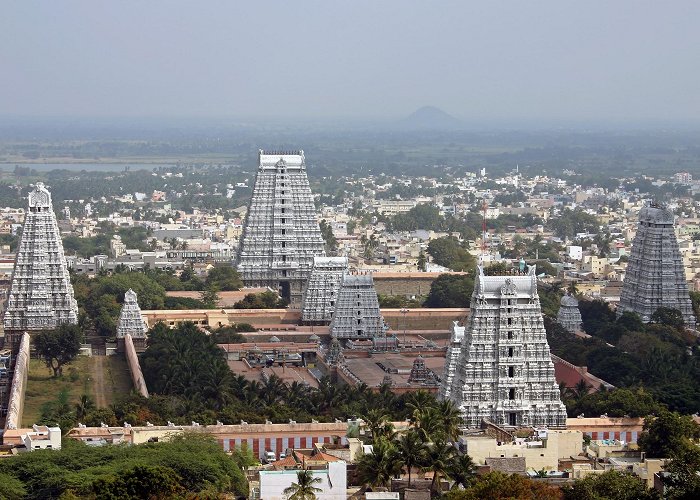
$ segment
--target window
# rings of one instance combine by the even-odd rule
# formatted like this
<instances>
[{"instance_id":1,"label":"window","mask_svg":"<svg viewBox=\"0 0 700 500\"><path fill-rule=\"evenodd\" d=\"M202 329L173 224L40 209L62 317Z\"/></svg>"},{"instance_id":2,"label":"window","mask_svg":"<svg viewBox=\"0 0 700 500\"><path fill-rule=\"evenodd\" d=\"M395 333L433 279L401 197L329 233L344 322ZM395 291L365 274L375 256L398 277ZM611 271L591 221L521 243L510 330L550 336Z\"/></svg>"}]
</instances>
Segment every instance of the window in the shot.
<instances>
[{"instance_id":1,"label":"window","mask_svg":"<svg viewBox=\"0 0 700 500\"><path fill-rule=\"evenodd\" d=\"M281 234L284 235L286 234L286 229L281 229Z\"/></svg>"},{"instance_id":2,"label":"window","mask_svg":"<svg viewBox=\"0 0 700 500\"><path fill-rule=\"evenodd\" d=\"M513 366L509 366L508 369L508 376L510 377L514 377L514 368Z\"/></svg>"},{"instance_id":3,"label":"window","mask_svg":"<svg viewBox=\"0 0 700 500\"><path fill-rule=\"evenodd\" d=\"M509 339L513 339L513 333L514 332L510 331L507 334L507 338Z\"/></svg>"},{"instance_id":4,"label":"window","mask_svg":"<svg viewBox=\"0 0 700 500\"><path fill-rule=\"evenodd\" d=\"M515 390L514 388L510 388L509 391L509 400L514 400L515 398Z\"/></svg>"},{"instance_id":5,"label":"window","mask_svg":"<svg viewBox=\"0 0 700 500\"><path fill-rule=\"evenodd\" d=\"M514 351L512 347L509 347L508 350L508 357L513 357L513 353Z\"/></svg>"},{"instance_id":6,"label":"window","mask_svg":"<svg viewBox=\"0 0 700 500\"><path fill-rule=\"evenodd\" d=\"M286 247L286 242L284 241L281 242L281 247L284 248Z\"/></svg>"},{"instance_id":7,"label":"window","mask_svg":"<svg viewBox=\"0 0 700 500\"><path fill-rule=\"evenodd\" d=\"M335 302L334 301L330 301L330 306L334 306Z\"/></svg>"},{"instance_id":8,"label":"window","mask_svg":"<svg viewBox=\"0 0 700 500\"><path fill-rule=\"evenodd\" d=\"M286 224L286 218L282 218L281 221L282 224Z\"/></svg>"}]
</instances>

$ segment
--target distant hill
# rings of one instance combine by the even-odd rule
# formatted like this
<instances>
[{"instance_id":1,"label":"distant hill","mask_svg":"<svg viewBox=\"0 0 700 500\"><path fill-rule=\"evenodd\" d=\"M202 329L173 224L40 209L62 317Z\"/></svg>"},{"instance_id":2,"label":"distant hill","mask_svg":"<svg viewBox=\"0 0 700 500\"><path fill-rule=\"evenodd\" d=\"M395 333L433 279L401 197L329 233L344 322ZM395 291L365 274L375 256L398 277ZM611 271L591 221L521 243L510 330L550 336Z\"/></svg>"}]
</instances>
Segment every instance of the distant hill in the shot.
<instances>
[{"instance_id":1,"label":"distant hill","mask_svg":"<svg viewBox=\"0 0 700 500\"><path fill-rule=\"evenodd\" d=\"M403 127L412 128L439 129L451 129L459 127L462 123L458 119L438 108L433 106L425 106L418 109L400 122Z\"/></svg>"}]
</instances>

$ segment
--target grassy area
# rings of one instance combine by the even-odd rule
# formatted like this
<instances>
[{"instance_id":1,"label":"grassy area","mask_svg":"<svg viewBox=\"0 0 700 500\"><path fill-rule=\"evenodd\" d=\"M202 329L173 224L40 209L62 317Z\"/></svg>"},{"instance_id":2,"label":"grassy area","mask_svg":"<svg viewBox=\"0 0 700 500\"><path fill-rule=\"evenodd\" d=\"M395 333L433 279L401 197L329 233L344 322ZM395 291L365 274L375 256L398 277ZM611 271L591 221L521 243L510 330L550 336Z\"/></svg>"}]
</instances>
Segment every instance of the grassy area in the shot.
<instances>
[{"instance_id":1,"label":"grassy area","mask_svg":"<svg viewBox=\"0 0 700 500\"><path fill-rule=\"evenodd\" d=\"M106 406L110 404L121 395L130 393L132 386L130 376L125 358L121 355L100 358L94 357L80 356L71 363L65 366L63 371L64 375L59 378L53 378L51 369L46 367L44 363L37 359L30 359L28 380L23 413L23 425L27 427L38 421L46 404L56 401L60 392L65 391L68 396L68 403L73 407L79 400L82 394L87 394L99 406Z\"/></svg>"}]
</instances>

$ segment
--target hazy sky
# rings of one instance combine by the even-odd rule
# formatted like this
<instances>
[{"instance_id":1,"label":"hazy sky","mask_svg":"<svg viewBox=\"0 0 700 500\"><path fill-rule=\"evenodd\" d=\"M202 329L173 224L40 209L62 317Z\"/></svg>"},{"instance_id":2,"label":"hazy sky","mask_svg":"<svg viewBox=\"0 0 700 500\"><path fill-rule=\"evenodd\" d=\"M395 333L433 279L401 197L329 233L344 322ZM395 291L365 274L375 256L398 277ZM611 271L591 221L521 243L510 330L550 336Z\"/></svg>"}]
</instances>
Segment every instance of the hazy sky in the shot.
<instances>
[{"instance_id":1,"label":"hazy sky","mask_svg":"<svg viewBox=\"0 0 700 500\"><path fill-rule=\"evenodd\" d=\"M180 116L401 117L428 103L465 119L619 120L628 121L651 119L700 121L700 1L465 1L232 1L62 1L0 0L0 115Z\"/></svg>"}]
</instances>

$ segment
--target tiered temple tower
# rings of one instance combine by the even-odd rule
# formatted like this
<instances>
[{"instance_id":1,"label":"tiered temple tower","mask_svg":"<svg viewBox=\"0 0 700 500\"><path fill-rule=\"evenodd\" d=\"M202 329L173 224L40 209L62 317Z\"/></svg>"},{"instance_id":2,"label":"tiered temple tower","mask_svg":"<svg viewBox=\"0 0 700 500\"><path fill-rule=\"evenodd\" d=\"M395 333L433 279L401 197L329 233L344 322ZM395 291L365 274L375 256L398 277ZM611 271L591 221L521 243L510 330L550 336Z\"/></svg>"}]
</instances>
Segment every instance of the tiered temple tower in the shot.
<instances>
[{"instance_id":1,"label":"tiered temple tower","mask_svg":"<svg viewBox=\"0 0 700 500\"><path fill-rule=\"evenodd\" d=\"M637 313L644 322L649 322L654 312L660 307L674 308L682 313L686 326L695 328L696 319L694 315L685 276L684 268L674 230L674 216L670 211L657 204L650 204L640 209L637 233L633 241L617 312L618 316L627 311Z\"/></svg>"},{"instance_id":2,"label":"tiered temple tower","mask_svg":"<svg viewBox=\"0 0 700 500\"><path fill-rule=\"evenodd\" d=\"M266 152L259 150L259 167L242 237L236 265L246 286L266 286L279 290L281 296L289 301L292 308L300 308L307 281L311 273L314 257L325 256L324 243L316 216L313 196L310 189L303 151L285 152Z\"/></svg>"},{"instance_id":3,"label":"tiered temple tower","mask_svg":"<svg viewBox=\"0 0 700 500\"><path fill-rule=\"evenodd\" d=\"M466 425L471 428L479 427L482 420L486 419L498 425L565 427L566 413L554 375L554 368L547 342L537 289L535 266L531 266L527 272L514 271L507 275L488 276L479 266L470 307L471 311L461 345L458 361L450 378L450 359L447 360L441 395L454 401L459 408Z\"/></svg>"},{"instance_id":4,"label":"tiered temple tower","mask_svg":"<svg viewBox=\"0 0 700 500\"><path fill-rule=\"evenodd\" d=\"M147 325L143 319L137 299L137 295L133 290L129 289L125 294L124 301L117 324L117 344L119 352L123 351L124 343L124 339L127 334L131 335L134 346L139 353L146 349L146 339Z\"/></svg>"},{"instance_id":5,"label":"tiered temple tower","mask_svg":"<svg viewBox=\"0 0 700 500\"><path fill-rule=\"evenodd\" d=\"M443 383L441 384L439 394L442 399L449 398L453 380L457 371L458 364L461 352L461 348L465 333L466 327L459 324L459 321L453 321L451 332L451 339L447 349L444 374L443 375Z\"/></svg>"},{"instance_id":6,"label":"tiered temple tower","mask_svg":"<svg viewBox=\"0 0 700 500\"><path fill-rule=\"evenodd\" d=\"M55 214L53 210L50 193L40 181L28 195L28 209L26 213L20 243L18 249L6 308L3 318L6 346L14 349L18 344L23 332L28 332L51 329L61 324L77 324L78 310L66 263L62 244Z\"/></svg>"},{"instance_id":7,"label":"tiered temple tower","mask_svg":"<svg viewBox=\"0 0 700 500\"><path fill-rule=\"evenodd\" d=\"M580 313L578 300L573 296L568 294L563 296L560 302L560 307L557 316L557 322L561 324L565 329L571 333L582 330L582 318Z\"/></svg>"},{"instance_id":8,"label":"tiered temple tower","mask_svg":"<svg viewBox=\"0 0 700 500\"><path fill-rule=\"evenodd\" d=\"M330 327L330 333L333 338L358 339L373 339L384 337L387 328L379 307L378 297L374 286L371 272L346 272L342 279Z\"/></svg>"},{"instance_id":9,"label":"tiered temple tower","mask_svg":"<svg viewBox=\"0 0 700 500\"><path fill-rule=\"evenodd\" d=\"M314 257L313 268L304 295L302 309L302 321L307 324L329 324L332 318L338 293L343 275L348 268L348 257Z\"/></svg>"}]
</instances>

